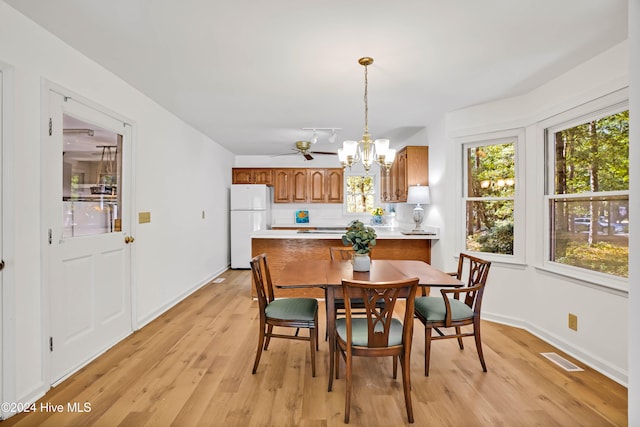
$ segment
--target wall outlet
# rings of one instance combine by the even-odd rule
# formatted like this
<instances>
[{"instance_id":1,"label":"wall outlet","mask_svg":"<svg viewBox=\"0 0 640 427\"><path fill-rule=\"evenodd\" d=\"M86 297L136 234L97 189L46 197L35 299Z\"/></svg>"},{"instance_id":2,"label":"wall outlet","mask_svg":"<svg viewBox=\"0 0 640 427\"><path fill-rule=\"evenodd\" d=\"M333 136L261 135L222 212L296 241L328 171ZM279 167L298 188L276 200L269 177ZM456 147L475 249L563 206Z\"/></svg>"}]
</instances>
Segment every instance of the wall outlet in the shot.
<instances>
[{"instance_id":1,"label":"wall outlet","mask_svg":"<svg viewBox=\"0 0 640 427\"><path fill-rule=\"evenodd\" d=\"M578 320L577 315L570 313L568 315L568 325L569 329L576 331L578 330Z\"/></svg>"}]
</instances>

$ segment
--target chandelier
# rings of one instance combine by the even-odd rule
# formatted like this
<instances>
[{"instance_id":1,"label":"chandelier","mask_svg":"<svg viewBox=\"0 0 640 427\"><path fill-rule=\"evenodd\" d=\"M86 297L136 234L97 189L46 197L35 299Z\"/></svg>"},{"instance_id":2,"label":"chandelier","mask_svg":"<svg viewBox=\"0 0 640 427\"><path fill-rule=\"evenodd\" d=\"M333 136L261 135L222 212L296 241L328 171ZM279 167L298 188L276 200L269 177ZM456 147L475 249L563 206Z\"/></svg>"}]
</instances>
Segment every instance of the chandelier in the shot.
<instances>
[{"instance_id":1,"label":"chandelier","mask_svg":"<svg viewBox=\"0 0 640 427\"><path fill-rule=\"evenodd\" d=\"M338 156L343 168L350 167L357 162L361 162L367 175L374 161L379 164L380 168L388 173L392 165L395 158L396 150L389 148L389 140L385 139L371 140L368 129L368 71L367 67L373 63L373 58L369 57L363 57L358 60L359 64L364 66L365 88L364 92L365 118L364 133L360 141L354 141L348 140L343 142L343 147L338 150Z\"/></svg>"}]
</instances>

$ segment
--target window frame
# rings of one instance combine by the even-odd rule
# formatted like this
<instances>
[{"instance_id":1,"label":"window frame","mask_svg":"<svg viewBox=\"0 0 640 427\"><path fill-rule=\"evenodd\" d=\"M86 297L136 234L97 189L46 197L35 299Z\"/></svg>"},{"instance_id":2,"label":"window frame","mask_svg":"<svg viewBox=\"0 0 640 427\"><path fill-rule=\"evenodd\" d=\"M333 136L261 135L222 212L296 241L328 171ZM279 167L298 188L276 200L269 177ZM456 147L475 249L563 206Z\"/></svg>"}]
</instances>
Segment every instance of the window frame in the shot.
<instances>
[{"instance_id":1,"label":"window frame","mask_svg":"<svg viewBox=\"0 0 640 427\"><path fill-rule=\"evenodd\" d=\"M518 128L501 131L472 135L456 138L458 150L458 164L459 170L457 174L460 183L458 191L459 196L458 222L456 242L458 247L458 252L463 252L492 261L508 264L517 264L521 265L525 263L525 205L524 156L525 128ZM467 149L479 146L496 145L504 144L514 142L514 177L516 184L513 198L514 208L514 231L513 254L504 254L466 250L466 205L467 201L483 199L468 196Z\"/></svg>"},{"instance_id":2,"label":"window frame","mask_svg":"<svg viewBox=\"0 0 640 427\"><path fill-rule=\"evenodd\" d=\"M630 196L629 190L624 190L560 194L555 194L555 143L553 135L557 132L583 124L589 121L606 117L629 109L628 95L626 90L622 90L569 110L539 123L538 127L543 140L542 144L544 151L542 158L542 168L544 179L542 191L542 207L543 229L539 263L538 267L546 271L579 280L583 282L618 291L627 292L629 282L627 278L551 261L551 201L560 199L613 197L623 195Z\"/></svg>"},{"instance_id":3,"label":"window frame","mask_svg":"<svg viewBox=\"0 0 640 427\"><path fill-rule=\"evenodd\" d=\"M356 217L365 215L369 215L369 212L348 212L348 176L368 176L372 178L372 190L371 194L373 195L373 207L380 205L379 177L378 173L376 173L369 171L369 173L354 171L345 171L344 175L343 184L343 192L344 196L343 209L343 215L351 217Z\"/></svg>"}]
</instances>

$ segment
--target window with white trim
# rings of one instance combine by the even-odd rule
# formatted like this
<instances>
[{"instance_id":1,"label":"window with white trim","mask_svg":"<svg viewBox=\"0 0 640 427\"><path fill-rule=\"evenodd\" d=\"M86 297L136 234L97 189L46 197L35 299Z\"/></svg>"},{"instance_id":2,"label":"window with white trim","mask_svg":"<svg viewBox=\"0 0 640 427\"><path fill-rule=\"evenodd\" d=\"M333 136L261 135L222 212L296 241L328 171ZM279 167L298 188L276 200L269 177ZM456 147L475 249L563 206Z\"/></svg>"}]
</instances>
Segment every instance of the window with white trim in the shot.
<instances>
[{"instance_id":1,"label":"window with white trim","mask_svg":"<svg viewBox=\"0 0 640 427\"><path fill-rule=\"evenodd\" d=\"M628 278L629 196L629 119L628 104L624 102L565 122L546 129L546 213L549 227L545 234L546 262L588 272L624 278Z\"/></svg>"},{"instance_id":2,"label":"window with white trim","mask_svg":"<svg viewBox=\"0 0 640 427\"><path fill-rule=\"evenodd\" d=\"M351 174L345 176L345 206L347 214L357 214L368 213L373 209L375 202L375 182L374 175L362 174Z\"/></svg>"},{"instance_id":3,"label":"window with white trim","mask_svg":"<svg viewBox=\"0 0 640 427\"><path fill-rule=\"evenodd\" d=\"M461 223L464 234L461 238L461 249L467 252L491 254L490 258L507 262L524 262L523 226L524 226L521 197L522 191L518 175L519 164L518 155L519 148L524 140L524 130L513 130L468 137L461 139L462 173Z\"/></svg>"}]
</instances>

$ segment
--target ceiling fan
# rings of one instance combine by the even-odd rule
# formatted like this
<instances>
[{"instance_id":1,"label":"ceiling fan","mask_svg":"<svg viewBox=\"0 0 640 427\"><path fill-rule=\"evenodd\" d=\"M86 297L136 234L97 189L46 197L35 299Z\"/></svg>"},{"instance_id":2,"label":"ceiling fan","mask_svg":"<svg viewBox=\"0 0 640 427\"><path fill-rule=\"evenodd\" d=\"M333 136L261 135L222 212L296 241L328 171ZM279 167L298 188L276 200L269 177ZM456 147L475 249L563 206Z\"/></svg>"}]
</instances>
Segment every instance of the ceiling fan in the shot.
<instances>
[{"instance_id":1,"label":"ceiling fan","mask_svg":"<svg viewBox=\"0 0 640 427\"><path fill-rule=\"evenodd\" d=\"M311 160L314 158L311 154L326 155L336 155L338 154L333 152L317 151L312 151L310 150L312 143L309 141L297 141L295 144L295 148L291 148L304 156L306 160ZM295 153L288 153L282 155L297 154Z\"/></svg>"}]
</instances>

